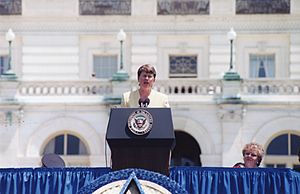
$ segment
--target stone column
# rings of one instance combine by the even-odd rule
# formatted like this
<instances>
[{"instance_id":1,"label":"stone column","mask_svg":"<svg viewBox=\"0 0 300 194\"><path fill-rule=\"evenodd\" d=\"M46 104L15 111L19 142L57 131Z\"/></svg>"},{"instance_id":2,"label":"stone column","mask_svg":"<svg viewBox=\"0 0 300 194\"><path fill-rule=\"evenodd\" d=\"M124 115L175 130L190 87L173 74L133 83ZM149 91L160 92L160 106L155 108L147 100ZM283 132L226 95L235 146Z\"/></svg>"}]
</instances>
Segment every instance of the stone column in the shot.
<instances>
[{"instance_id":1,"label":"stone column","mask_svg":"<svg viewBox=\"0 0 300 194\"><path fill-rule=\"evenodd\" d=\"M245 113L244 104L222 103L220 105L219 103L219 108L218 115L221 122L222 130L222 166L228 167L232 167L235 163L240 161L241 157L242 138L242 134L243 118Z\"/></svg>"}]
</instances>

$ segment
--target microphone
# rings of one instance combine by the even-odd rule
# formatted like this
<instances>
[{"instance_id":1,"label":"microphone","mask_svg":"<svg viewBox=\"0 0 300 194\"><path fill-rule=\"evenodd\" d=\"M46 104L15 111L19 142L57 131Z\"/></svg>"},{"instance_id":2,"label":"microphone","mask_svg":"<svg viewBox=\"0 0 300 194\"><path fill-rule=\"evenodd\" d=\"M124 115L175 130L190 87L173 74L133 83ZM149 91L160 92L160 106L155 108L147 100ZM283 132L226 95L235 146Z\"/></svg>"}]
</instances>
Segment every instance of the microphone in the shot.
<instances>
[{"instance_id":1,"label":"microphone","mask_svg":"<svg viewBox=\"0 0 300 194\"><path fill-rule=\"evenodd\" d=\"M141 107L142 107L143 102L144 101L140 98L138 102L140 108Z\"/></svg>"},{"instance_id":2,"label":"microphone","mask_svg":"<svg viewBox=\"0 0 300 194\"><path fill-rule=\"evenodd\" d=\"M148 107L148 106L150 103L150 99L148 98L147 97L144 101L144 107Z\"/></svg>"},{"instance_id":3,"label":"microphone","mask_svg":"<svg viewBox=\"0 0 300 194\"><path fill-rule=\"evenodd\" d=\"M140 98L138 102L139 103L139 107L144 107L144 108L148 107L149 103L150 105L150 100L151 99L147 98L144 100L143 100Z\"/></svg>"}]
</instances>

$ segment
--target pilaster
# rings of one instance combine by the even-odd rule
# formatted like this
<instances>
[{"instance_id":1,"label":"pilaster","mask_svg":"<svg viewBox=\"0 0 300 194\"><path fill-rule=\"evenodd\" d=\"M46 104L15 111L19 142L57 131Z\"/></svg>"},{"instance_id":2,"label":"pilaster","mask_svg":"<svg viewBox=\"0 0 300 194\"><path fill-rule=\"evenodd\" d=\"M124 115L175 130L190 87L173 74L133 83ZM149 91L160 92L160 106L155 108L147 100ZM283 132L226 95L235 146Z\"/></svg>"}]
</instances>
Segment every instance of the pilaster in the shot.
<instances>
[{"instance_id":1,"label":"pilaster","mask_svg":"<svg viewBox=\"0 0 300 194\"><path fill-rule=\"evenodd\" d=\"M299 79L300 77L300 33L292 33L290 36L290 72L290 78L295 79Z\"/></svg>"},{"instance_id":2,"label":"pilaster","mask_svg":"<svg viewBox=\"0 0 300 194\"><path fill-rule=\"evenodd\" d=\"M210 14L213 15L234 15L235 13L235 0L211 0L210 3Z\"/></svg>"},{"instance_id":3,"label":"pilaster","mask_svg":"<svg viewBox=\"0 0 300 194\"><path fill-rule=\"evenodd\" d=\"M235 160L241 155L242 139L242 131L241 129L243 125L243 118L246 112L246 111L243 104L226 103L222 104L219 104L219 108L218 115L221 123L222 129L222 166L232 167L237 161Z\"/></svg>"},{"instance_id":4,"label":"pilaster","mask_svg":"<svg viewBox=\"0 0 300 194\"><path fill-rule=\"evenodd\" d=\"M300 1L298 0L292 0L290 1L291 5L291 14L294 15L300 15Z\"/></svg>"},{"instance_id":5,"label":"pilaster","mask_svg":"<svg viewBox=\"0 0 300 194\"><path fill-rule=\"evenodd\" d=\"M132 0L132 15L135 16L155 16L157 11L157 0L146 0L148 1L142 0Z\"/></svg>"},{"instance_id":6,"label":"pilaster","mask_svg":"<svg viewBox=\"0 0 300 194\"><path fill-rule=\"evenodd\" d=\"M209 39L210 48L209 49L209 78L214 78L218 79L222 78L223 74L229 69L230 55L230 44L228 40L227 41L226 33L225 33L221 35L211 35ZM235 56L234 58L235 52L235 48L233 51L233 62L235 65Z\"/></svg>"}]
</instances>

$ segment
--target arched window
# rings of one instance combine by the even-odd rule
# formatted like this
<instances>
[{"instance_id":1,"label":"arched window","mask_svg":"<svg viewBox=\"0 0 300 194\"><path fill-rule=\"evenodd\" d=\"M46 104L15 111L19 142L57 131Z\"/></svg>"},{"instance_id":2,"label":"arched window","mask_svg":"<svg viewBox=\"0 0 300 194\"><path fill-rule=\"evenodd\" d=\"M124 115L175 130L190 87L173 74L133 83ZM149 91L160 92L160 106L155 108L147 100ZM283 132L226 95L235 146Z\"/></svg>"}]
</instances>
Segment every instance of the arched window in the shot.
<instances>
[{"instance_id":1,"label":"arched window","mask_svg":"<svg viewBox=\"0 0 300 194\"><path fill-rule=\"evenodd\" d=\"M79 138L74 135L66 133L55 136L54 138L53 138L48 142L43 150L42 155L49 153L54 153L60 155L64 160L67 166L87 166L89 165L88 158L88 154L89 156L88 150L83 141L82 142Z\"/></svg>"},{"instance_id":2,"label":"arched window","mask_svg":"<svg viewBox=\"0 0 300 194\"><path fill-rule=\"evenodd\" d=\"M299 166L298 156L298 151L300 148L300 135L295 133L289 132L287 133L281 134L277 136L273 139L271 140L266 149L266 154L265 158L264 163L266 167L288 168L294 168Z\"/></svg>"}]
</instances>

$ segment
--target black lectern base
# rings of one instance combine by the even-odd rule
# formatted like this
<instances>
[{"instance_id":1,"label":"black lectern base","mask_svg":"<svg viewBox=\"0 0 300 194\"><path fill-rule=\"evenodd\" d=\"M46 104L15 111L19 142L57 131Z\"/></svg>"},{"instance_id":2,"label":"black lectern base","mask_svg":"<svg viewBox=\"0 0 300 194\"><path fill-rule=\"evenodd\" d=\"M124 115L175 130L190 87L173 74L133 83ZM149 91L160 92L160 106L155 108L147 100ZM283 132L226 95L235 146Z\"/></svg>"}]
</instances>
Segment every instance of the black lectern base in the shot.
<instances>
[{"instance_id":1,"label":"black lectern base","mask_svg":"<svg viewBox=\"0 0 300 194\"><path fill-rule=\"evenodd\" d=\"M119 147L114 147L112 150L112 169L114 170L118 170L130 168L139 168L156 172L169 176L170 149L169 148L161 147L157 147L153 146L155 147L125 147L127 148Z\"/></svg>"}]
</instances>

